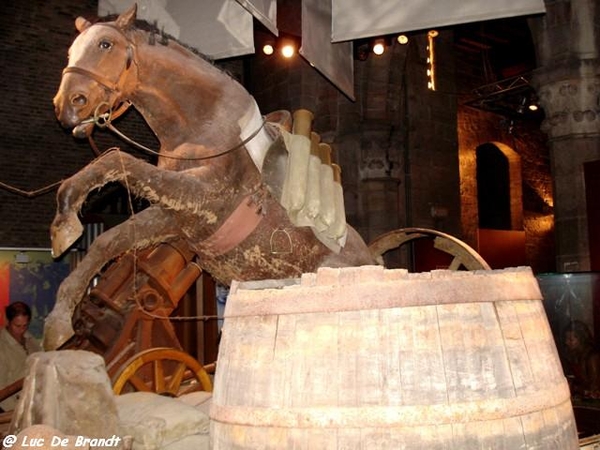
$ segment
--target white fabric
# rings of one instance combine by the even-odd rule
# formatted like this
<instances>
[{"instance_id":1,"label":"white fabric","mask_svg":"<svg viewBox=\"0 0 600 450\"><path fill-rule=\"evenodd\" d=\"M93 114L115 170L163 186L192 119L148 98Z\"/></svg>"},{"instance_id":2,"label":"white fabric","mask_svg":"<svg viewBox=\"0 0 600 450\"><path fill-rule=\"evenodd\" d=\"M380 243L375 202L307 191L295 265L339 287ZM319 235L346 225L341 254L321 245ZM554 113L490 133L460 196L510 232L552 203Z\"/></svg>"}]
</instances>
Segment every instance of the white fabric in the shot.
<instances>
[{"instance_id":1,"label":"white fabric","mask_svg":"<svg viewBox=\"0 0 600 450\"><path fill-rule=\"evenodd\" d=\"M321 171L321 160L317 155L310 154L309 158L308 169L305 193L305 201L297 216L298 221L297 225L302 226L316 226L316 219L320 211L321 195L320 177Z\"/></svg>"},{"instance_id":2,"label":"white fabric","mask_svg":"<svg viewBox=\"0 0 600 450\"><path fill-rule=\"evenodd\" d=\"M240 137L243 141L259 130L255 136L247 142L245 146L257 168L262 172L262 168L265 156L273 142L266 130L264 124L264 119L255 101L253 99L252 104L245 114L238 122L241 129Z\"/></svg>"},{"instance_id":3,"label":"white fabric","mask_svg":"<svg viewBox=\"0 0 600 450\"><path fill-rule=\"evenodd\" d=\"M331 32L332 14L330 2L321 0L302 0L302 45L299 52L305 59L327 78L342 92L352 100L354 100L354 73L353 44L349 42L337 43L331 43Z\"/></svg>"},{"instance_id":4,"label":"white fabric","mask_svg":"<svg viewBox=\"0 0 600 450\"><path fill-rule=\"evenodd\" d=\"M98 16L104 16L110 14L120 14L136 3L138 4L137 18L153 23L157 23L158 28L173 36L184 43L191 46L206 55L214 59L229 58L254 53L253 24L253 16L235 0L204 0L200 3L196 0L180 0L176 1L158 0L98 0Z\"/></svg>"},{"instance_id":5,"label":"white fabric","mask_svg":"<svg viewBox=\"0 0 600 450\"><path fill-rule=\"evenodd\" d=\"M329 232L331 236L335 239L344 239L344 244L347 233L345 210L343 191L342 185L334 181L333 185L334 191L334 197L335 219L333 223Z\"/></svg>"},{"instance_id":6,"label":"white fabric","mask_svg":"<svg viewBox=\"0 0 600 450\"><path fill-rule=\"evenodd\" d=\"M246 9L269 30L276 36L278 36L278 30L276 21L277 19L277 0L235 0Z\"/></svg>"},{"instance_id":7,"label":"white fabric","mask_svg":"<svg viewBox=\"0 0 600 450\"><path fill-rule=\"evenodd\" d=\"M284 138L285 145L289 152L286 175L282 190L282 195L280 202L287 211L294 224L296 215L300 209L304 206L306 194L306 186L308 178L308 172L310 156L310 141L306 136L293 134L287 132L283 130L281 132Z\"/></svg>"},{"instance_id":8,"label":"white fabric","mask_svg":"<svg viewBox=\"0 0 600 450\"><path fill-rule=\"evenodd\" d=\"M318 239L331 250L338 253L345 244L347 236L347 227L344 208L342 187L333 180L333 170L330 165L321 163L320 158L313 170L309 170L311 165L310 141L305 135L293 134L280 130L289 154L280 203L285 208L292 223L297 226L310 226ZM311 208L318 207L318 213L312 212L309 217L308 210L309 204ZM319 183L318 189L312 191L311 183ZM314 195L318 195L318 201L315 201Z\"/></svg>"},{"instance_id":9,"label":"white fabric","mask_svg":"<svg viewBox=\"0 0 600 450\"><path fill-rule=\"evenodd\" d=\"M165 397L149 392L134 392L115 397L119 418L119 424L122 435L133 435L133 450L154 450L163 449L172 444L185 438L196 435L202 435L207 436L209 432L209 420L208 416L196 408L177 399ZM203 441L202 436L196 438Z\"/></svg>"},{"instance_id":10,"label":"white fabric","mask_svg":"<svg viewBox=\"0 0 600 450\"><path fill-rule=\"evenodd\" d=\"M331 35L332 41L336 42L430 28L508 17L541 13L545 12L544 0L332 0L332 24Z\"/></svg>"},{"instance_id":11,"label":"white fabric","mask_svg":"<svg viewBox=\"0 0 600 450\"><path fill-rule=\"evenodd\" d=\"M331 166L326 164L321 164L320 184L321 199L318 220L323 224L325 229L329 229L334 224L336 211L335 204L335 194L333 174L333 170Z\"/></svg>"}]
</instances>

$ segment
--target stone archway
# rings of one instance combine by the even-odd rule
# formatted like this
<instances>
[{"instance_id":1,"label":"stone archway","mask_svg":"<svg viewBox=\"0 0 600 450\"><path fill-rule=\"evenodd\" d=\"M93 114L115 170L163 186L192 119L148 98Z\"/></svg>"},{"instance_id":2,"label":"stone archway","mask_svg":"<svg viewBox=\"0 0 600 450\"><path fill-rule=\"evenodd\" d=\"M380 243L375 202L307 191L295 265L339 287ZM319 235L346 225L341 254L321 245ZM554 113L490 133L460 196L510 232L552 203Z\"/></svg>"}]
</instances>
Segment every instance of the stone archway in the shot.
<instances>
[{"instance_id":1,"label":"stone archway","mask_svg":"<svg viewBox=\"0 0 600 450\"><path fill-rule=\"evenodd\" d=\"M473 142L468 149L463 150L461 164L461 192L463 196L462 220L469 220L462 224L472 230L474 244L473 248L487 261L492 268L512 267L527 264L525 234L523 224L523 192L521 168L521 156L511 147L501 142L491 140L483 143Z\"/></svg>"}]
</instances>

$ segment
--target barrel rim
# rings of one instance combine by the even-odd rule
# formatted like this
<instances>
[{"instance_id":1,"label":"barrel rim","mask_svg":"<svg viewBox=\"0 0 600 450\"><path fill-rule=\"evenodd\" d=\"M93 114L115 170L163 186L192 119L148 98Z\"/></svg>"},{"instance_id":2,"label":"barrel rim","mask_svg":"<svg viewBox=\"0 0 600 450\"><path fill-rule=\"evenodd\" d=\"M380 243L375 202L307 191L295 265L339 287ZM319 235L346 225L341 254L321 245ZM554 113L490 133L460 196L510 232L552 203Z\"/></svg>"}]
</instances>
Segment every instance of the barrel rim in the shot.
<instances>
[{"instance_id":1,"label":"barrel rim","mask_svg":"<svg viewBox=\"0 0 600 450\"><path fill-rule=\"evenodd\" d=\"M265 281L265 289L259 289L255 283L250 285L234 282L226 304L224 315L225 319L235 317L354 311L369 309L387 309L401 307L423 306L511 301L539 301L543 299L537 280L529 267L463 272L444 270L413 274L401 269L384 269L379 266L363 266L350 268L320 268L317 273L303 274L299 285L283 279L279 285L271 280Z\"/></svg>"}]
</instances>

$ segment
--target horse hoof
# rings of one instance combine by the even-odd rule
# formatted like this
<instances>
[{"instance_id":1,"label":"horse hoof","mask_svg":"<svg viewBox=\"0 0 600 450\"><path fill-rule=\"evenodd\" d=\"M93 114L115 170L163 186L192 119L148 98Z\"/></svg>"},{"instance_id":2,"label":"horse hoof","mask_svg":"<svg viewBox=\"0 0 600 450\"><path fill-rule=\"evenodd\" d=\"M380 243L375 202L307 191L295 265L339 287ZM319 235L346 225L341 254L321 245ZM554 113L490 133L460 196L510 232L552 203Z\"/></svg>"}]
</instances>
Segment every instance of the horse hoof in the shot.
<instances>
[{"instance_id":1,"label":"horse hoof","mask_svg":"<svg viewBox=\"0 0 600 450\"><path fill-rule=\"evenodd\" d=\"M70 317L66 318L50 313L45 320L43 340L42 344L45 351L50 351L55 350L58 348L74 335Z\"/></svg>"},{"instance_id":2,"label":"horse hoof","mask_svg":"<svg viewBox=\"0 0 600 450\"><path fill-rule=\"evenodd\" d=\"M81 223L75 215L70 215L65 218L56 217L51 227L52 255L53 258L57 258L61 255L76 242L82 234L84 229Z\"/></svg>"}]
</instances>

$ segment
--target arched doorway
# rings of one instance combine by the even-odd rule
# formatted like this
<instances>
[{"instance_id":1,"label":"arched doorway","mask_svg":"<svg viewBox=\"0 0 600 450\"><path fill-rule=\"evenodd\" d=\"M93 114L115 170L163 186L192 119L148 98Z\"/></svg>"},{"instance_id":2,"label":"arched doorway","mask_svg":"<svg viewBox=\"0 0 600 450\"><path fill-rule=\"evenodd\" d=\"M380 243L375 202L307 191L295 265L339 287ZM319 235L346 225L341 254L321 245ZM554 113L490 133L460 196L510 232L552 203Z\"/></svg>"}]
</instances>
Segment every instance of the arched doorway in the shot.
<instances>
[{"instance_id":1,"label":"arched doorway","mask_svg":"<svg viewBox=\"0 0 600 450\"><path fill-rule=\"evenodd\" d=\"M488 142L476 148L476 166L478 221L478 251L492 268L502 268L526 264L525 241L525 233L523 229L523 212L522 191L521 158L515 151L506 145L498 142Z\"/></svg>"}]
</instances>

